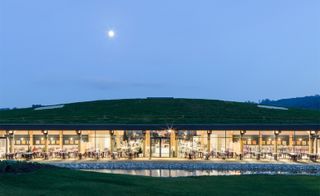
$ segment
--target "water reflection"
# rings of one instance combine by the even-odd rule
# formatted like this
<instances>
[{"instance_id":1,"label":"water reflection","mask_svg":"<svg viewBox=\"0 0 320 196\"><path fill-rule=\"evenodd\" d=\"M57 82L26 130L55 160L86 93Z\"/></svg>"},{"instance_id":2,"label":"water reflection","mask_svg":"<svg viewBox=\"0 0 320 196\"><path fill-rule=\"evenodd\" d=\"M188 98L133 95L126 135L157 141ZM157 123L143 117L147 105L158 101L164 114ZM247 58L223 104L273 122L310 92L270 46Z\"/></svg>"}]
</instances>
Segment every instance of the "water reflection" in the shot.
<instances>
[{"instance_id":1,"label":"water reflection","mask_svg":"<svg viewBox=\"0 0 320 196\"><path fill-rule=\"evenodd\" d=\"M103 173L121 174L134 175L146 176L155 177L177 177L198 176L218 176L239 175L253 175L257 174L278 175L290 175L294 174L289 172L271 171L249 171L231 170L227 170L223 171L219 170L187 170L165 169L151 169L135 170L113 169L94 169L90 170L84 170L87 171L91 171ZM302 173L294 173L296 176L297 174L304 175L313 175L315 174L304 172L300 172Z\"/></svg>"}]
</instances>

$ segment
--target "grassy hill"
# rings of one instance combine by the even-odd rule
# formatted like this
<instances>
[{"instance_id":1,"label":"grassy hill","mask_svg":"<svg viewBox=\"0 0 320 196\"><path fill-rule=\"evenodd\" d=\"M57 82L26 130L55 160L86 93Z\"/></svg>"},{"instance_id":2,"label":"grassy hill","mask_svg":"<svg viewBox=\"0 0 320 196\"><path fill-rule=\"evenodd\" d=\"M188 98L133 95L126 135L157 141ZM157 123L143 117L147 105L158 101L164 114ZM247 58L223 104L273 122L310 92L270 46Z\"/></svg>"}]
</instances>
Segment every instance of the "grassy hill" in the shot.
<instances>
[{"instance_id":1,"label":"grassy hill","mask_svg":"<svg viewBox=\"0 0 320 196\"><path fill-rule=\"evenodd\" d=\"M291 98L286 99L272 100L266 99L261 101L261 104L265 105L276 106L294 108L309 109L320 110L320 95L313 95L315 96L310 96Z\"/></svg>"},{"instance_id":2,"label":"grassy hill","mask_svg":"<svg viewBox=\"0 0 320 196\"><path fill-rule=\"evenodd\" d=\"M256 104L213 100L193 99L123 99L121 100L106 100L85 102L66 104L63 108L46 110L34 110L34 108L18 109L0 111L0 123L85 123L110 124L122 123L125 124L159 124L163 123L186 124L208 124L219 123L223 124L242 123L313 123L320 124L320 111L304 110L300 109L278 110L272 109L258 108Z\"/></svg>"}]
</instances>

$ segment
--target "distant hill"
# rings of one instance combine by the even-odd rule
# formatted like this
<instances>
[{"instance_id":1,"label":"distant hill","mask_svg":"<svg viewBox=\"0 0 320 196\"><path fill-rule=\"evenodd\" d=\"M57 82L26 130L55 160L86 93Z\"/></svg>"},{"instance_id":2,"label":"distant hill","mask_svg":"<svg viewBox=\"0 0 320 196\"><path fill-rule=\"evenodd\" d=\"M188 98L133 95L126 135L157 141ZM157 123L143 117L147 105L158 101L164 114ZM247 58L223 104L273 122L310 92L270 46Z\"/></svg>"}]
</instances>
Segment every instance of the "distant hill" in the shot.
<instances>
[{"instance_id":1,"label":"distant hill","mask_svg":"<svg viewBox=\"0 0 320 196\"><path fill-rule=\"evenodd\" d=\"M284 99L276 100L272 100L266 99L261 101L260 104L265 105L276 106L292 108L311 109L316 110L320 110L320 95L316 95L312 96L309 96L293 98Z\"/></svg>"}]
</instances>

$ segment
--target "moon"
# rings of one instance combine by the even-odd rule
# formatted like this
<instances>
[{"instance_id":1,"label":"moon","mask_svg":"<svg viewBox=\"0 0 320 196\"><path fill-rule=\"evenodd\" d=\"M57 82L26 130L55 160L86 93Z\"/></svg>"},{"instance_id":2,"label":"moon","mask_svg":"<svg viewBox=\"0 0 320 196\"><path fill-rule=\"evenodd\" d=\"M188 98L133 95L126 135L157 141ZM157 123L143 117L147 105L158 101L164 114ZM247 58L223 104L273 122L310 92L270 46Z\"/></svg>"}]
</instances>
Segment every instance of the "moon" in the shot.
<instances>
[{"instance_id":1,"label":"moon","mask_svg":"<svg viewBox=\"0 0 320 196\"><path fill-rule=\"evenodd\" d=\"M110 30L107 32L107 36L110 38L114 38L115 36L115 31L114 30Z\"/></svg>"}]
</instances>

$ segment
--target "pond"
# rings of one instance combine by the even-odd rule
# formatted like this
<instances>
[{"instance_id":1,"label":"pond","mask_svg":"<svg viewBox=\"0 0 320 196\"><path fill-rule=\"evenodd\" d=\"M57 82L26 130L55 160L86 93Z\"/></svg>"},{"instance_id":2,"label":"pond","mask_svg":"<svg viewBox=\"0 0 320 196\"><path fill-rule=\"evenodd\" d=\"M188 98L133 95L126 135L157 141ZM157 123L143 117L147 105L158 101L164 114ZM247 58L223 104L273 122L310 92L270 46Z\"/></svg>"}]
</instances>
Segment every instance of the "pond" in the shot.
<instances>
[{"instance_id":1,"label":"pond","mask_svg":"<svg viewBox=\"0 0 320 196\"><path fill-rule=\"evenodd\" d=\"M299 172L291 173L293 172L275 171L251 171L229 170L190 170L168 169L131 169L133 170L127 169L86 169L82 171L88 171L104 173L118 174L133 175L145 176L156 177L177 177L200 176L219 176L242 175L258 175L256 174L262 175L260 174L267 175L320 175L319 173L311 172Z\"/></svg>"}]
</instances>

